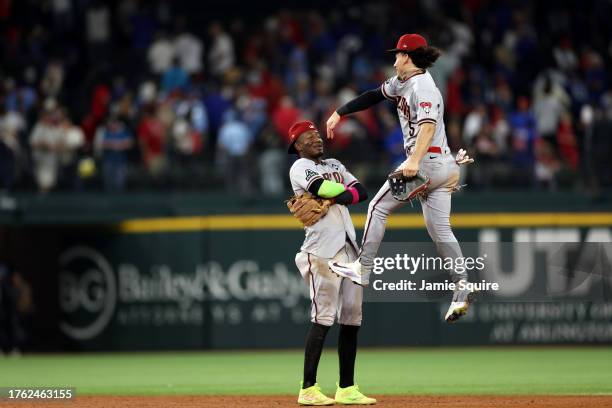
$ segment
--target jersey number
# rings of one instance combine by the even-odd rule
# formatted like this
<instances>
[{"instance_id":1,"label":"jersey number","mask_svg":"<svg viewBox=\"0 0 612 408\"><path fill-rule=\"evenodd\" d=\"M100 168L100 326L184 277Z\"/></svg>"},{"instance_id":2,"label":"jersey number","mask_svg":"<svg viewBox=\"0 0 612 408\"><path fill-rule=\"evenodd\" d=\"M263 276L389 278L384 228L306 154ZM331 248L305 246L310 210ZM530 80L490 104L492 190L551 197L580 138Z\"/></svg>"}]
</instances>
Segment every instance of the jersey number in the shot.
<instances>
[{"instance_id":1,"label":"jersey number","mask_svg":"<svg viewBox=\"0 0 612 408\"><path fill-rule=\"evenodd\" d=\"M414 136L415 130L410 119L410 107L406 99L405 98L400 96L399 98L399 102L397 108L406 118L409 124L409 136L412 137Z\"/></svg>"}]
</instances>

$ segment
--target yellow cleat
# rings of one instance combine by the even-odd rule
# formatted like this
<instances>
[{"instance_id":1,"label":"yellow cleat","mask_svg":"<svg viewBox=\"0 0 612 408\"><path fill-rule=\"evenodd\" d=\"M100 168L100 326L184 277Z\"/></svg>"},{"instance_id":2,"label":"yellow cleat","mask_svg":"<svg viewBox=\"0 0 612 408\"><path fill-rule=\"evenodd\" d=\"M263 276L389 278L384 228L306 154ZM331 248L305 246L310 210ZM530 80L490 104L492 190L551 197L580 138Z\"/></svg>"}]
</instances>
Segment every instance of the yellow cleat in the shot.
<instances>
[{"instance_id":1,"label":"yellow cleat","mask_svg":"<svg viewBox=\"0 0 612 408\"><path fill-rule=\"evenodd\" d=\"M307 388L301 388L299 393L298 400L298 404L302 405L311 406L325 406L332 405L335 403L334 399L329 398L322 393L319 385L316 384L312 386Z\"/></svg>"},{"instance_id":2,"label":"yellow cleat","mask_svg":"<svg viewBox=\"0 0 612 408\"><path fill-rule=\"evenodd\" d=\"M335 398L335 402L339 404L346 405L372 405L377 403L376 399L368 397L362 394L359 390L358 385L354 385L344 388L340 388L338 384L337 385L338 387L336 391Z\"/></svg>"}]
</instances>

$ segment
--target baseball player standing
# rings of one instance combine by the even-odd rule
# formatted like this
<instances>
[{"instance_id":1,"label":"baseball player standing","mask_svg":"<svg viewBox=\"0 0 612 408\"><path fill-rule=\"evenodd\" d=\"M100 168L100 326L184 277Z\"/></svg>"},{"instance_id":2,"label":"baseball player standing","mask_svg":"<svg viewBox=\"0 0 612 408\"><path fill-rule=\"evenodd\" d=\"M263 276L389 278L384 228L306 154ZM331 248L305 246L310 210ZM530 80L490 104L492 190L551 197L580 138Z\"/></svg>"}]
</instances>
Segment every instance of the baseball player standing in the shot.
<instances>
[{"instance_id":1,"label":"baseball player standing","mask_svg":"<svg viewBox=\"0 0 612 408\"><path fill-rule=\"evenodd\" d=\"M305 224L306 238L295 259L297 267L310 289L312 323L306 340L303 379L298 399L300 405L331 405L335 403L362 405L374 404L377 400L364 396L354 382L354 369L357 347L357 334L362 318L362 287L331 272L328 266L330 260L350 262L357 258L356 234L347 206L367 199L367 192L353 175L336 159L323 159L323 141L313 122L303 121L294 124L289 131L291 143L287 152L299 154L299 158L292 166L289 173L292 188L297 198L291 200L288 205L295 216ZM334 400L325 396L316 382L317 370L325 338L336 317L340 325L338 347L340 377ZM300 216L296 207L309 208L310 203L315 206L311 213ZM296 205L294 200L304 200Z\"/></svg>"},{"instance_id":2,"label":"baseball player standing","mask_svg":"<svg viewBox=\"0 0 612 408\"><path fill-rule=\"evenodd\" d=\"M441 94L427 69L432 66L441 53L438 49L428 46L427 42L420 34L404 34L398 41L396 47L387 51L395 53L395 67L397 75L386 80L381 87L366 92L337 109L327 121L327 138L333 138L335 127L342 116L365 109L386 99L395 102L403 134L407 159L400 167L405 177L413 177L419 170L431 180L426 196L419 197L427 230L441 257L462 258L461 249L450 227L451 194L456 188L459 177L459 164L473 163L472 159L461 149L456 158L451 155L448 147L443 118L444 114L444 104ZM359 258L352 262L332 261L329 267L339 275L348 278L361 285L368 285L374 259L384 235L387 217L405 203L394 199L390 193L390 187L386 182L370 203ZM445 317L446 322L454 322L466 313L473 298L473 291L456 289ZM467 273L452 270L451 277L458 287L467 282Z\"/></svg>"}]
</instances>

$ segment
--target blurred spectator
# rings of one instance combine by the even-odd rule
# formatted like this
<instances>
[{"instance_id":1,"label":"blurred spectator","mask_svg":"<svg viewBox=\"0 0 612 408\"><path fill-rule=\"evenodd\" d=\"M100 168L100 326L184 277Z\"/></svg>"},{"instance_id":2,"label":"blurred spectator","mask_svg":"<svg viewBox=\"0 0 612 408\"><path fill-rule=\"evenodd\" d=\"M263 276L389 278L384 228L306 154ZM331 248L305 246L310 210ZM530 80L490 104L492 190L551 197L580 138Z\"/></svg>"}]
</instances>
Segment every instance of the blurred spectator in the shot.
<instances>
[{"instance_id":1,"label":"blurred spectator","mask_svg":"<svg viewBox=\"0 0 612 408\"><path fill-rule=\"evenodd\" d=\"M158 75L162 75L171 68L176 55L175 48L175 44L164 34L160 32L157 35L155 40L151 45L148 51L148 55L147 56L149 64L149 68L151 72Z\"/></svg>"},{"instance_id":2,"label":"blurred spectator","mask_svg":"<svg viewBox=\"0 0 612 408\"><path fill-rule=\"evenodd\" d=\"M33 311L33 306L31 288L29 284L18 271L16 271L8 264L0 261L0 351L14 357L20 356L21 350L26 342L28 336L24 322L24 318Z\"/></svg>"},{"instance_id":3,"label":"blurred spectator","mask_svg":"<svg viewBox=\"0 0 612 408\"><path fill-rule=\"evenodd\" d=\"M589 147L587 150L586 163L591 181L591 187L595 197L600 196L602 185L609 185L612 181L612 166L610 166L610 153L612 150L612 119L612 113L610 110L604 111L600 109L593 110L591 107L591 117L585 120L587 126L586 137L586 142ZM585 116L590 116L585 112Z\"/></svg>"},{"instance_id":4,"label":"blurred spectator","mask_svg":"<svg viewBox=\"0 0 612 408\"><path fill-rule=\"evenodd\" d=\"M90 60L93 62L105 61L108 57L109 49L109 42L111 34L110 19L111 21L110 10L103 0L93 0L90 4L86 12L86 30L87 40L89 44Z\"/></svg>"},{"instance_id":5,"label":"blurred spectator","mask_svg":"<svg viewBox=\"0 0 612 408\"><path fill-rule=\"evenodd\" d=\"M198 163L198 158L203 150L208 130L208 118L206 110L197 93L193 92L186 97L182 97L174 104L174 109L176 117L172 126L171 133L173 145L173 149L177 159L176 163L187 168L192 172L197 171Z\"/></svg>"},{"instance_id":6,"label":"blurred spectator","mask_svg":"<svg viewBox=\"0 0 612 408\"><path fill-rule=\"evenodd\" d=\"M554 86L550 77L545 77L544 84L541 93L536 93L533 110L536 120L536 127L539 137L544 139L554 148L556 145L556 135L560 117L565 107L566 102L568 98L562 88L558 86Z\"/></svg>"},{"instance_id":7,"label":"blurred spectator","mask_svg":"<svg viewBox=\"0 0 612 408\"><path fill-rule=\"evenodd\" d=\"M72 5L70 0L55 0L51 2L53 14L54 24L54 30L58 31L62 31L69 32L73 27L74 23Z\"/></svg>"},{"instance_id":8,"label":"blurred spectator","mask_svg":"<svg viewBox=\"0 0 612 408\"><path fill-rule=\"evenodd\" d=\"M583 67L585 80L591 102L596 103L600 102L602 96L606 89L606 70L601 54L589 47L586 47L581 57L582 69Z\"/></svg>"},{"instance_id":9,"label":"blurred spectator","mask_svg":"<svg viewBox=\"0 0 612 408\"><path fill-rule=\"evenodd\" d=\"M258 157L259 178L261 185L261 190L264 194L271 195L280 195L284 193L284 182L286 175L286 170L285 165L287 157L287 153L283 148L284 146L271 127L268 127L262 132L261 139L263 145L262 152Z\"/></svg>"},{"instance_id":10,"label":"blurred spectator","mask_svg":"<svg viewBox=\"0 0 612 408\"><path fill-rule=\"evenodd\" d=\"M162 77L161 88L163 92L168 93L175 91L187 91L187 87L189 83L189 76L187 72L180 66L178 58L174 58L171 66L164 72Z\"/></svg>"},{"instance_id":11,"label":"blurred spectator","mask_svg":"<svg viewBox=\"0 0 612 408\"><path fill-rule=\"evenodd\" d=\"M57 60L49 63L46 69L41 82L41 89L44 95L47 97L57 98L61 91L63 85L64 79L64 69L61 61Z\"/></svg>"},{"instance_id":12,"label":"blurred spectator","mask_svg":"<svg viewBox=\"0 0 612 408\"><path fill-rule=\"evenodd\" d=\"M278 78L266 68L265 64L261 61L249 71L248 70L246 77L248 90L252 97L264 99L266 102L268 112L274 112L285 95L285 91L282 84Z\"/></svg>"},{"instance_id":13,"label":"blurred spectator","mask_svg":"<svg viewBox=\"0 0 612 408\"><path fill-rule=\"evenodd\" d=\"M575 133L573 129L572 117L568 112L564 112L561 116L560 123L557 132L556 138L558 149L560 156L569 168L574 172L578 170L579 162L579 149Z\"/></svg>"},{"instance_id":14,"label":"blurred spectator","mask_svg":"<svg viewBox=\"0 0 612 408\"><path fill-rule=\"evenodd\" d=\"M213 76L220 76L226 71L233 67L235 62L234 45L232 38L224 31L220 23L215 22L210 25L209 32L211 39L211 45L208 57L208 61L210 72Z\"/></svg>"},{"instance_id":15,"label":"blurred spectator","mask_svg":"<svg viewBox=\"0 0 612 408\"><path fill-rule=\"evenodd\" d=\"M473 139L480 133L483 128L487 123L487 115L486 108L484 104L479 104L466 116L463 128L463 140L466 145L470 145L473 143Z\"/></svg>"},{"instance_id":16,"label":"blurred spectator","mask_svg":"<svg viewBox=\"0 0 612 408\"><path fill-rule=\"evenodd\" d=\"M557 187L557 175L561 168L561 164L557 157L551 144L548 139L541 139L537 139L535 152L536 162L534 171L536 183L542 186L546 187L550 190L555 190Z\"/></svg>"},{"instance_id":17,"label":"blurred spectator","mask_svg":"<svg viewBox=\"0 0 612 408\"><path fill-rule=\"evenodd\" d=\"M81 124L81 126L84 132L86 140L91 143L94 138L96 130L105 117L109 109L109 105L111 100L111 91L108 85L103 83L99 83L94 86L90 101L91 107L89 113L86 114Z\"/></svg>"},{"instance_id":18,"label":"blurred spectator","mask_svg":"<svg viewBox=\"0 0 612 408\"><path fill-rule=\"evenodd\" d=\"M252 190L252 183L248 158L249 149L253 140L251 132L235 111L231 110L225 113L224 122L219 132L217 159L218 170L224 176L226 188L231 191L236 191L243 196L247 196L251 194Z\"/></svg>"},{"instance_id":19,"label":"blurred spectator","mask_svg":"<svg viewBox=\"0 0 612 408\"><path fill-rule=\"evenodd\" d=\"M19 111L6 111L4 105L0 104L0 189L11 189L15 183L18 173L19 166L22 159L22 149L20 143L20 134L25 131L26 123Z\"/></svg>"},{"instance_id":20,"label":"blurred spectator","mask_svg":"<svg viewBox=\"0 0 612 408\"><path fill-rule=\"evenodd\" d=\"M501 75L497 77L497 81L494 92L493 102L496 107L502 110L506 114L512 111L514 102L514 96L511 88L509 84L505 78Z\"/></svg>"},{"instance_id":21,"label":"blurred spectator","mask_svg":"<svg viewBox=\"0 0 612 408\"><path fill-rule=\"evenodd\" d=\"M222 120L227 110L231 109L232 105L228 92L217 87L213 87L204 98L204 102L209 119L209 126L210 132L216 135L222 123Z\"/></svg>"},{"instance_id":22,"label":"blurred spectator","mask_svg":"<svg viewBox=\"0 0 612 408\"><path fill-rule=\"evenodd\" d=\"M61 149L59 158L60 164L60 178L63 185L70 189L79 188L77 173L77 168L80 152L84 145L84 134L80 127L74 125L64 112L62 115L59 125L62 135Z\"/></svg>"},{"instance_id":23,"label":"blurred spectator","mask_svg":"<svg viewBox=\"0 0 612 408\"><path fill-rule=\"evenodd\" d=\"M507 120L506 115L504 111L500 109L494 108L491 117L492 134L491 135L494 142L500 155L505 156L508 154L510 138L511 134L511 129L510 125Z\"/></svg>"},{"instance_id":24,"label":"blurred spectator","mask_svg":"<svg viewBox=\"0 0 612 408\"><path fill-rule=\"evenodd\" d=\"M202 72L202 66L203 44L199 38L192 34L186 31L182 31L174 40L174 49L181 67L189 74L196 74Z\"/></svg>"},{"instance_id":25,"label":"blurred spectator","mask_svg":"<svg viewBox=\"0 0 612 408\"><path fill-rule=\"evenodd\" d=\"M102 166L102 177L105 189L108 191L121 191L125 188L127 173L128 158L127 152L133 145L133 136L124 124L115 116L111 116L105 124L98 129L95 140L95 149L97 156L101 158Z\"/></svg>"},{"instance_id":26,"label":"blurred spectator","mask_svg":"<svg viewBox=\"0 0 612 408\"><path fill-rule=\"evenodd\" d=\"M529 100L524 96L519 96L517 103L517 110L510 115L509 122L513 130L511 135L512 145L512 160L513 164L524 180L533 180L534 152L534 147L536 136L536 126L534 117L530 111Z\"/></svg>"},{"instance_id":27,"label":"blurred spectator","mask_svg":"<svg viewBox=\"0 0 612 408\"><path fill-rule=\"evenodd\" d=\"M399 167L406 159L406 153L404 147L404 140L402 130L399 124L392 128L391 128L389 132L385 137L384 141L390 162L390 167L395 168Z\"/></svg>"},{"instance_id":28,"label":"blurred spectator","mask_svg":"<svg viewBox=\"0 0 612 408\"><path fill-rule=\"evenodd\" d=\"M470 172L472 182L475 186L487 188L493 186L496 173L496 169L499 165L498 160L500 154L500 150L492 136L492 130L489 124L483 126L474 138L470 149L474 151L474 156L478 158L479 165Z\"/></svg>"},{"instance_id":29,"label":"blurred spectator","mask_svg":"<svg viewBox=\"0 0 612 408\"><path fill-rule=\"evenodd\" d=\"M173 147L178 157L177 164L188 164L194 156L202 151L202 146L203 146L201 134L197 132L185 118L181 118L176 120L173 127L172 132Z\"/></svg>"},{"instance_id":30,"label":"blurred spectator","mask_svg":"<svg viewBox=\"0 0 612 408\"><path fill-rule=\"evenodd\" d=\"M302 112L295 106L293 100L288 96L284 96L272 115L272 120L277 134L281 136L284 141L288 144L288 132L291 126L302 116Z\"/></svg>"},{"instance_id":31,"label":"blurred spectator","mask_svg":"<svg viewBox=\"0 0 612 408\"><path fill-rule=\"evenodd\" d=\"M578 59L575 53L569 38L565 37L560 41L558 45L554 48L553 53L557 66L561 69L566 72L570 72L574 70L578 65Z\"/></svg>"},{"instance_id":32,"label":"blurred spectator","mask_svg":"<svg viewBox=\"0 0 612 408\"><path fill-rule=\"evenodd\" d=\"M166 158L165 154L166 144L166 127L162 120L158 117L158 109L153 105L149 105L144 108L143 116L138 126L138 140L144 164L150 175L154 177L158 177L165 171L166 165Z\"/></svg>"},{"instance_id":33,"label":"blurred spectator","mask_svg":"<svg viewBox=\"0 0 612 408\"><path fill-rule=\"evenodd\" d=\"M249 93L244 86L237 91L235 105L245 122L254 134L258 134L269 121L267 110L267 104L265 99L260 97L255 96Z\"/></svg>"},{"instance_id":34,"label":"blurred spectator","mask_svg":"<svg viewBox=\"0 0 612 408\"><path fill-rule=\"evenodd\" d=\"M34 167L34 176L40 191L47 192L56 187L59 168L59 160L63 147L64 136L63 131L60 125L63 119L61 112L54 100L46 100L44 111L40 120L34 127L30 136L30 144L32 147L32 156Z\"/></svg>"}]
</instances>

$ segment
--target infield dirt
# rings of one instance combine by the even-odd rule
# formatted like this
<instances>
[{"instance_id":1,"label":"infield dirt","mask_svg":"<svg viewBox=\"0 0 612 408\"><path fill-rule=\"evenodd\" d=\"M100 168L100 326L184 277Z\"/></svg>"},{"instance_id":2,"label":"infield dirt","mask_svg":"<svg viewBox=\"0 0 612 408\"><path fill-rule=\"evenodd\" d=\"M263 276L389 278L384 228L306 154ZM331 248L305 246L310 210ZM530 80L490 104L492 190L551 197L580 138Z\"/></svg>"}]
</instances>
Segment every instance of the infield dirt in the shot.
<instances>
[{"instance_id":1,"label":"infield dirt","mask_svg":"<svg viewBox=\"0 0 612 408\"><path fill-rule=\"evenodd\" d=\"M155 408L159 407L170 408L213 408L220 407L225 408L292 407L298 407L295 397L289 396L138 396L83 396L71 401L26 403L22 402L17 404L0 402L0 407L38 408L43 407L98 408L122 408L126 407ZM460 396L413 396L383 395L375 397L380 401L375 405L379 407L408 408L423 408L427 407L442 408L495 408L499 407L558 408L612 408L612 395L598 396Z\"/></svg>"}]
</instances>

